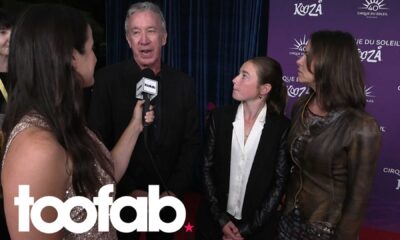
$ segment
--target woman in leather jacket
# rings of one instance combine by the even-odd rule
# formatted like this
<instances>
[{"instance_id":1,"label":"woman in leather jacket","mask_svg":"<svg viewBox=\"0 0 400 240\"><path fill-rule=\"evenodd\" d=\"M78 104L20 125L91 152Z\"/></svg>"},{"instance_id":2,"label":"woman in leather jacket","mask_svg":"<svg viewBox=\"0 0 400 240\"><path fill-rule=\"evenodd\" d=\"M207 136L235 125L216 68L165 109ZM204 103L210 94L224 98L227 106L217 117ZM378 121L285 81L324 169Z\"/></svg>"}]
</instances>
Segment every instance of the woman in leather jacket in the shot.
<instances>
[{"instance_id":1,"label":"woman in leather jacket","mask_svg":"<svg viewBox=\"0 0 400 240\"><path fill-rule=\"evenodd\" d=\"M335 239L346 240L357 239L373 178L380 147L380 132L377 122L364 110L366 102L361 62L355 40L351 34L338 31L320 31L312 34L303 56L297 60L299 82L303 83L310 88L310 94L300 98L293 108L292 115L292 125L288 140L289 150L293 164L289 180L286 196L286 208L279 225L279 239Z\"/></svg>"},{"instance_id":2,"label":"woman in leather jacket","mask_svg":"<svg viewBox=\"0 0 400 240\"><path fill-rule=\"evenodd\" d=\"M282 72L280 64L276 61L268 57L258 57L249 60L243 64L238 75L233 80L233 90L232 97L240 102L239 106L233 106L218 108L212 112L209 121L208 134L204 156L204 165L203 170L206 193L206 200L201 206L198 212L196 239L231 239L235 240L246 239L254 240L259 239L268 239L276 234L277 224L277 208L280 203L290 169L287 153L287 138L290 122L283 114L286 102L286 88L282 80Z\"/></svg>"}]
</instances>

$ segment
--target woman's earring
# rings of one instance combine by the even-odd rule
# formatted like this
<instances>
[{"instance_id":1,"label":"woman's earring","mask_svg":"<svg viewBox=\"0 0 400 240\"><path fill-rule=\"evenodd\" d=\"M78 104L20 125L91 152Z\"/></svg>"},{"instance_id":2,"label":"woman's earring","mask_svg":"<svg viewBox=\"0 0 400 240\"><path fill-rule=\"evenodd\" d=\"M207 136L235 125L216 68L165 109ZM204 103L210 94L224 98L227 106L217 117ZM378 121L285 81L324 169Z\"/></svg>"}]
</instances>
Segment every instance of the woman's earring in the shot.
<instances>
[{"instance_id":1,"label":"woman's earring","mask_svg":"<svg viewBox=\"0 0 400 240\"><path fill-rule=\"evenodd\" d=\"M259 95L259 99L262 99L262 95Z\"/></svg>"}]
</instances>

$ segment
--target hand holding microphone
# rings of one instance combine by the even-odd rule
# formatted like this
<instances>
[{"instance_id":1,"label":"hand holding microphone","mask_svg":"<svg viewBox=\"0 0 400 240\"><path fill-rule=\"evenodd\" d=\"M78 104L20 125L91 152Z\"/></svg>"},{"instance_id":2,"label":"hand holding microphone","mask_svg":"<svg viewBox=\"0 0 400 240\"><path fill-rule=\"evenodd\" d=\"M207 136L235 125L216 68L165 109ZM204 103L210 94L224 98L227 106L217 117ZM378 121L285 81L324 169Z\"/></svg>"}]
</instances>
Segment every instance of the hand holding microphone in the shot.
<instances>
[{"instance_id":1,"label":"hand holding microphone","mask_svg":"<svg viewBox=\"0 0 400 240\"><path fill-rule=\"evenodd\" d=\"M153 106L150 105L149 110L146 112L144 112L144 100L138 100L136 104L134 109L132 118L131 120L133 124L134 125L138 127L139 127L140 131L142 131L144 126L147 126L153 123L154 121L155 115L153 110Z\"/></svg>"}]
</instances>

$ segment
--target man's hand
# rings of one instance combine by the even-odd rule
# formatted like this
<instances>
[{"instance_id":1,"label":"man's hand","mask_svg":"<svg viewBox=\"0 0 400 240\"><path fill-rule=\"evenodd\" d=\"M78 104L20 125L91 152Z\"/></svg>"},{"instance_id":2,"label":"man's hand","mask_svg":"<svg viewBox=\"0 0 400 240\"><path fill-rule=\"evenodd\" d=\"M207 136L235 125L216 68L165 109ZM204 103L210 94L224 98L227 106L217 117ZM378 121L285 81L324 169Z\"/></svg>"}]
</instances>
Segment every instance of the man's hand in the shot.
<instances>
[{"instance_id":1,"label":"man's hand","mask_svg":"<svg viewBox=\"0 0 400 240\"><path fill-rule=\"evenodd\" d=\"M222 230L223 232L223 240L244 240L244 239L240 234L239 229L231 222L233 221L229 221L223 228Z\"/></svg>"},{"instance_id":2,"label":"man's hand","mask_svg":"<svg viewBox=\"0 0 400 240\"><path fill-rule=\"evenodd\" d=\"M130 195L135 198L140 197L148 197L148 192L143 190L138 190L140 189L136 190L133 191L133 193L132 191Z\"/></svg>"},{"instance_id":3,"label":"man's hand","mask_svg":"<svg viewBox=\"0 0 400 240\"><path fill-rule=\"evenodd\" d=\"M176 196L173 192L169 191L165 191L161 193L163 194L160 195L160 198L167 196L169 196L176 197Z\"/></svg>"}]
</instances>

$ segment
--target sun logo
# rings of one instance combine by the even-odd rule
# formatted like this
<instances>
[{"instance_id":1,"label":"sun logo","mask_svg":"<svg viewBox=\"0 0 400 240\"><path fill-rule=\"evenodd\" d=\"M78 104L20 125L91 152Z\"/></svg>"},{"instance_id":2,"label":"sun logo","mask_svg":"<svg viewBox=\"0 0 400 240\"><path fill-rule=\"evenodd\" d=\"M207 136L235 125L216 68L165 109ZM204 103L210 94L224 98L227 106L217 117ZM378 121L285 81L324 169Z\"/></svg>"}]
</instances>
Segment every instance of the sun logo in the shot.
<instances>
[{"instance_id":1,"label":"sun logo","mask_svg":"<svg viewBox=\"0 0 400 240\"><path fill-rule=\"evenodd\" d=\"M375 97L372 93L373 86L367 87L369 88L365 87L364 89L366 97L374 98Z\"/></svg>"},{"instance_id":2,"label":"sun logo","mask_svg":"<svg viewBox=\"0 0 400 240\"><path fill-rule=\"evenodd\" d=\"M307 37L306 39L306 35L303 35L305 36L301 39L302 38L298 39L300 40L294 39L295 43L294 42L294 47L290 49L292 49L297 50L303 53L305 49L308 42Z\"/></svg>"},{"instance_id":3,"label":"sun logo","mask_svg":"<svg viewBox=\"0 0 400 240\"><path fill-rule=\"evenodd\" d=\"M363 5L362 9L365 9L376 12L376 11L380 10L389 9L384 7L386 4L385 5L384 0L366 0L364 4Z\"/></svg>"}]
</instances>

